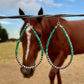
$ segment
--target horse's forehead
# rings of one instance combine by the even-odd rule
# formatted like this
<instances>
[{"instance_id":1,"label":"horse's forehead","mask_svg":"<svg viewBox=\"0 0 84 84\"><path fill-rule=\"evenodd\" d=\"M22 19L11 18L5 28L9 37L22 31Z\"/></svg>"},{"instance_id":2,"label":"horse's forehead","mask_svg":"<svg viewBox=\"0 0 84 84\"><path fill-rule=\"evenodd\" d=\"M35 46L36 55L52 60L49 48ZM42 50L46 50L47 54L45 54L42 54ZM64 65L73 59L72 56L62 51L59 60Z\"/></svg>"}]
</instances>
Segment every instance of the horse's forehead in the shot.
<instances>
[{"instance_id":1,"label":"horse's forehead","mask_svg":"<svg viewBox=\"0 0 84 84\"><path fill-rule=\"evenodd\" d=\"M37 33L39 24L36 18L32 18L31 20L30 18L30 26L28 26L25 32L24 37L27 37L29 34L30 32L33 36L31 29L32 27ZM20 32L20 35L21 33L24 29L28 22L28 19L26 19L22 28ZM30 29L30 27L31 27L31 28Z\"/></svg>"},{"instance_id":2,"label":"horse's forehead","mask_svg":"<svg viewBox=\"0 0 84 84\"><path fill-rule=\"evenodd\" d=\"M26 30L28 32L31 30L32 26L28 26Z\"/></svg>"}]
</instances>

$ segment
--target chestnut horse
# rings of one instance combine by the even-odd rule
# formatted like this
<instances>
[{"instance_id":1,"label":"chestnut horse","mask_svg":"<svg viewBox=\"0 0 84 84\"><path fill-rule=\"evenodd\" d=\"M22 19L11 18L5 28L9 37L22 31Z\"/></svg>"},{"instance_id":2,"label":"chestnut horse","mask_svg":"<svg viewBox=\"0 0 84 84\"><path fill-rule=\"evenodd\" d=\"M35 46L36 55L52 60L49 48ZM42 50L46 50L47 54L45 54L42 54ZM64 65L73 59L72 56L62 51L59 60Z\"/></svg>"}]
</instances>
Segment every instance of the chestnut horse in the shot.
<instances>
[{"instance_id":1,"label":"chestnut horse","mask_svg":"<svg viewBox=\"0 0 84 84\"><path fill-rule=\"evenodd\" d=\"M49 51L48 53L51 60L54 65L61 67L67 57L70 53L70 48L69 44L65 35L61 29L62 28L58 27L51 39L49 47ZM84 20L78 21L68 21L62 18L59 18L60 24L64 27L70 38L74 49L74 54L77 54L84 53ZM39 43L37 39L33 33L29 28L28 30L26 30L21 40L22 41L23 51L23 65L27 66L31 66L35 65L35 61L37 57L37 53L40 51L40 47ZM47 41L51 32L56 25L58 21L58 17L51 17L49 18L32 18L30 19L30 23L33 27L35 31L36 31L42 42L44 50L45 52ZM60 73L60 70L58 69L56 69L52 67L50 71L49 77L50 79L50 84L54 84L55 75L57 75L58 84L62 84ZM22 69L20 69L24 77L28 78L32 76L34 72L34 69L26 69L22 67L20 68ZM21 29L21 33L22 31L28 22L28 19L24 19L23 17L24 23L24 24ZM38 13L38 15L42 15L43 13L43 9L41 8ZM25 15L23 11L20 8L19 11L20 15Z\"/></svg>"}]
</instances>

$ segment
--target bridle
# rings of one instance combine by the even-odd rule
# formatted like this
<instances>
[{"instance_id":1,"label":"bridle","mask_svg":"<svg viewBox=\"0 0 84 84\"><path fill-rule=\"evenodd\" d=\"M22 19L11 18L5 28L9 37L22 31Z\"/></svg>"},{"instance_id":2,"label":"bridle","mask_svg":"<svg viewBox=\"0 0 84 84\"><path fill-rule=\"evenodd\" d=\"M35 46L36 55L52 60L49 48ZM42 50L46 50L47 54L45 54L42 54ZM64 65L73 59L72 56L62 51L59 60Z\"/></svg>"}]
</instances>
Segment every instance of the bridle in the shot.
<instances>
[{"instance_id":1,"label":"bridle","mask_svg":"<svg viewBox=\"0 0 84 84\"><path fill-rule=\"evenodd\" d=\"M64 69L70 65L72 61L74 53L73 51L73 47L70 39L66 31L60 23L58 18L58 23L57 24L50 34L50 35L47 42L46 47L46 57L50 65L56 69ZM43 58L43 48L42 43L38 35L32 27L29 22L28 22L24 28L17 42L16 48L15 51L16 59L19 64L19 66L20 64L22 68L23 67L27 69L32 69L38 66L41 62ZM49 56L48 55L48 49L50 41L52 37L58 26L61 28L68 40L70 46L71 52L71 56L70 60L67 65L66 65L63 67L58 67L53 64L50 60ZM30 66L26 66L21 63L18 58L18 50L19 44L23 35L25 31L29 26L31 30L35 35L40 45L41 51L41 56L40 60L36 65L32 66L28 67Z\"/></svg>"}]
</instances>

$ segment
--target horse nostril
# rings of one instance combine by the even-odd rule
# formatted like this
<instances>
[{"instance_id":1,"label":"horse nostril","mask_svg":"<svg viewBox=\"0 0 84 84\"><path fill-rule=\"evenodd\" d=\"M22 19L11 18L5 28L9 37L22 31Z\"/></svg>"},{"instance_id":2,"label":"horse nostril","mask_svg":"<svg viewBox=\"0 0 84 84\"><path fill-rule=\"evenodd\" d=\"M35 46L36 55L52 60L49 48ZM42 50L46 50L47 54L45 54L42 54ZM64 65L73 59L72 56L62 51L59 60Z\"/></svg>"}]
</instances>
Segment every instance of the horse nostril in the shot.
<instances>
[{"instance_id":1,"label":"horse nostril","mask_svg":"<svg viewBox=\"0 0 84 84\"><path fill-rule=\"evenodd\" d=\"M24 74L29 74L31 71L31 69L26 69L22 67L21 67L20 71Z\"/></svg>"},{"instance_id":2,"label":"horse nostril","mask_svg":"<svg viewBox=\"0 0 84 84\"><path fill-rule=\"evenodd\" d=\"M28 78L32 76L34 72L34 69L26 69L22 67L21 66L20 70L22 73L24 77Z\"/></svg>"}]
</instances>

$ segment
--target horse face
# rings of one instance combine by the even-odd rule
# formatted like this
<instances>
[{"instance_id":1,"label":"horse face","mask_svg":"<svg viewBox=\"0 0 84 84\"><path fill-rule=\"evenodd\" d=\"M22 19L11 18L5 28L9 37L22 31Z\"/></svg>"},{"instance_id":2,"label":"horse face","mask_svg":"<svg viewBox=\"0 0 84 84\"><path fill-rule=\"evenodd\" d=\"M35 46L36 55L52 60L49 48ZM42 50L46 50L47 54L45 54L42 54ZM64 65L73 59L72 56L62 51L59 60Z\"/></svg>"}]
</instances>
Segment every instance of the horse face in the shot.
<instances>
[{"instance_id":1,"label":"horse face","mask_svg":"<svg viewBox=\"0 0 84 84\"><path fill-rule=\"evenodd\" d=\"M34 66L35 65L35 61L37 57L38 51L40 50L40 46L38 41L34 34L31 30L29 26L24 33L24 34L21 40L22 41L23 51L23 65L28 66ZM41 18L34 18L33 20L33 17L30 21L32 26L39 36L41 36L41 32L42 34L41 29ZM28 78L32 76L34 72L34 69L26 69L22 67L20 68L22 69L20 69L23 75L23 76ZM22 31L26 25L28 21L28 19L22 19L24 20L24 24L21 30L21 33ZM20 8L19 11L20 15L24 15L24 13ZM42 8L41 8L38 14L40 14L38 15L42 14L43 10L42 12Z\"/></svg>"}]
</instances>

